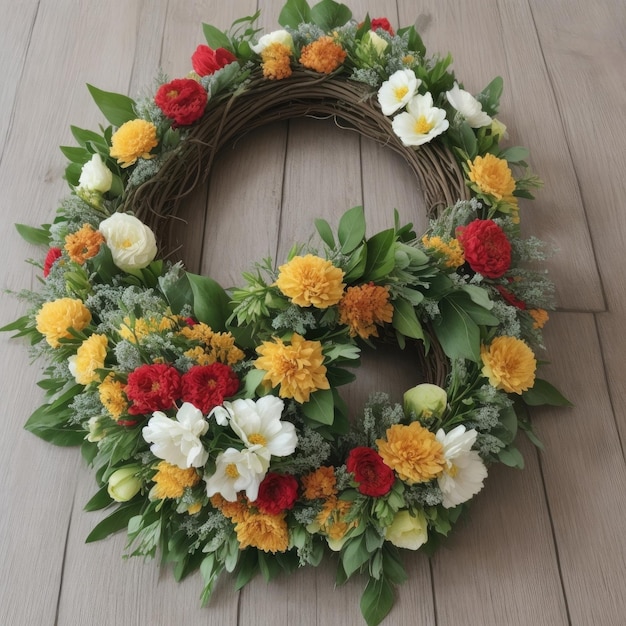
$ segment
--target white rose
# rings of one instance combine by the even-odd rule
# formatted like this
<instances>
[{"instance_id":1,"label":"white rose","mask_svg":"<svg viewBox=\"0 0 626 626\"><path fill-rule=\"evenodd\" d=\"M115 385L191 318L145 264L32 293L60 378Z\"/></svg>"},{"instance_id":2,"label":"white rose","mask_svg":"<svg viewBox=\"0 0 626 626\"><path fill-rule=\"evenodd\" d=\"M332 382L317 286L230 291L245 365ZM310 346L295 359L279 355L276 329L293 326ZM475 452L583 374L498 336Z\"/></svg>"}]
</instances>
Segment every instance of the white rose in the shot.
<instances>
[{"instance_id":1,"label":"white rose","mask_svg":"<svg viewBox=\"0 0 626 626\"><path fill-rule=\"evenodd\" d=\"M386 50L389 45L387 41L380 36L374 31L369 31L367 34L370 43L376 52L380 55Z\"/></svg>"},{"instance_id":2,"label":"white rose","mask_svg":"<svg viewBox=\"0 0 626 626\"><path fill-rule=\"evenodd\" d=\"M156 257L157 249L155 236L151 229L135 217L124 213L116 213L100 223L99 230L105 238L107 245L111 251L114 263L121 269L125 271L144 268Z\"/></svg>"},{"instance_id":3,"label":"white rose","mask_svg":"<svg viewBox=\"0 0 626 626\"><path fill-rule=\"evenodd\" d=\"M407 510L401 510L395 514L394 518L390 526L385 529L385 539L397 547L416 550L424 544L428 540L427 531L427 522L425 517L419 513L413 515Z\"/></svg>"},{"instance_id":4,"label":"white rose","mask_svg":"<svg viewBox=\"0 0 626 626\"><path fill-rule=\"evenodd\" d=\"M85 190L106 193L111 189L113 178L112 172L106 166L97 152L92 156L91 160L84 164L82 168L79 180L79 188Z\"/></svg>"},{"instance_id":5,"label":"white rose","mask_svg":"<svg viewBox=\"0 0 626 626\"><path fill-rule=\"evenodd\" d=\"M493 119L483 111L481 103L468 92L459 88L458 84L454 83L453 89L445 93L450 105L459 112L466 120L471 128L478 128L490 125Z\"/></svg>"},{"instance_id":6,"label":"white rose","mask_svg":"<svg viewBox=\"0 0 626 626\"><path fill-rule=\"evenodd\" d=\"M255 53L260 55L265 49L267 47L272 44L277 43L281 44L293 50L293 38L289 32L281 29L282 30L277 30L262 36L256 45L252 45L251 48Z\"/></svg>"}]
</instances>

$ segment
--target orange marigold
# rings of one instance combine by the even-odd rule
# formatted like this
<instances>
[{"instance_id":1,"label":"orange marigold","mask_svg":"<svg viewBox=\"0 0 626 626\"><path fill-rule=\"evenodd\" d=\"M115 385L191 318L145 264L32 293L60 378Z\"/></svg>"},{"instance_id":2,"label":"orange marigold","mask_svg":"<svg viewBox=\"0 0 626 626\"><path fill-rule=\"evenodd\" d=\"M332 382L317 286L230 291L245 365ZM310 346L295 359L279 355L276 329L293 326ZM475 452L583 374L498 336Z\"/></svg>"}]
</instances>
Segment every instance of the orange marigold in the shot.
<instances>
[{"instance_id":1,"label":"orange marigold","mask_svg":"<svg viewBox=\"0 0 626 626\"><path fill-rule=\"evenodd\" d=\"M66 338L70 340L73 336L69 329L81 331L88 326L91 320L91 314L89 310L80 299L62 298L57 300L44 303L35 318L37 330L44 336L51 347L56 348L60 346L60 339Z\"/></svg>"},{"instance_id":2,"label":"orange marigold","mask_svg":"<svg viewBox=\"0 0 626 626\"><path fill-rule=\"evenodd\" d=\"M272 388L280 386L279 396L285 398L292 398L301 404L309 401L311 392L321 389L329 389L330 385L326 377L326 368L323 364L322 344L318 341L312 341L306 340L296 332L292 336L290 345L277 338L272 341L265 341L255 351L261 356L254 361L255 368L266 371L263 381L271 384Z\"/></svg>"},{"instance_id":3,"label":"orange marigold","mask_svg":"<svg viewBox=\"0 0 626 626\"><path fill-rule=\"evenodd\" d=\"M261 54L262 60L263 76L269 79L278 80L286 78L292 75L291 60L292 53L290 47L278 42L270 44L264 48Z\"/></svg>"},{"instance_id":4,"label":"orange marigold","mask_svg":"<svg viewBox=\"0 0 626 626\"><path fill-rule=\"evenodd\" d=\"M151 150L158 145L157 132L156 126L150 122L142 119L135 119L125 123L111 136L111 143L110 156L117 159L118 163L123 167L128 167L136 162L138 158L150 159L153 155L149 154Z\"/></svg>"},{"instance_id":5,"label":"orange marigold","mask_svg":"<svg viewBox=\"0 0 626 626\"><path fill-rule=\"evenodd\" d=\"M334 499L328 502L318 517L318 520L322 527L322 531L332 540L341 540L347 532L358 525L358 520L346 521L346 517L350 512L352 503L346 500ZM323 514L323 522L321 517Z\"/></svg>"},{"instance_id":6,"label":"orange marigold","mask_svg":"<svg viewBox=\"0 0 626 626\"><path fill-rule=\"evenodd\" d=\"M320 73L328 74L332 72L340 66L346 58L347 54L345 50L329 36L324 36L302 48L300 63L305 67Z\"/></svg>"},{"instance_id":7,"label":"orange marigold","mask_svg":"<svg viewBox=\"0 0 626 626\"><path fill-rule=\"evenodd\" d=\"M127 412L128 406L128 402L124 393L125 387L124 383L115 379L113 374L109 374L100 384L98 388L99 397L102 404L114 420L119 420L121 416Z\"/></svg>"},{"instance_id":8,"label":"orange marigold","mask_svg":"<svg viewBox=\"0 0 626 626\"><path fill-rule=\"evenodd\" d=\"M210 498L211 504L221 512L226 517L235 523L238 523L246 519L250 513L246 498L239 495L237 500L233 502L226 500L220 494L216 494Z\"/></svg>"},{"instance_id":9,"label":"orange marigold","mask_svg":"<svg viewBox=\"0 0 626 626\"><path fill-rule=\"evenodd\" d=\"M533 329L539 329L543 328L549 319L549 316L546 310L542 309L529 309L528 312L534 320Z\"/></svg>"},{"instance_id":10,"label":"orange marigold","mask_svg":"<svg viewBox=\"0 0 626 626\"><path fill-rule=\"evenodd\" d=\"M90 224L84 224L79 230L74 233L68 234L65 238L65 248L71 260L81 265L88 259L93 257L98 254L101 245L105 240L102 234L94 229Z\"/></svg>"},{"instance_id":11,"label":"orange marigold","mask_svg":"<svg viewBox=\"0 0 626 626\"><path fill-rule=\"evenodd\" d=\"M308 500L313 500L321 498L326 499L336 496L336 479L333 466L322 466L314 471L302 477L301 481L303 489L303 497Z\"/></svg>"},{"instance_id":12,"label":"orange marigold","mask_svg":"<svg viewBox=\"0 0 626 626\"><path fill-rule=\"evenodd\" d=\"M503 200L511 201L513 198L513 193L516 184L507 161L499 158L488 152L485 156L477 156L473 161L468 161L469 171L468 175L470 180L475 183L481 192L494 197L498 200Z\"/></svg>"},{"instance_id":13,"label":"orange marigold","mask_svg":"<svg viewBox=\"0 0 626 626\"><path fill-rule=\"evenodd\" d=\"M481 346L481 359L483 363L482 372L492 386L510 393L520 394L534 385L536 366L536 360L533 351L523 340L508 336L501 336L495 338L488 347Z\"/></svg>"},{"instance_id":14,"label":"orange marigold","mask_svg":"<svg viewBox=\"0 0 626 626\"><path fill-rule=\"evenodd\" d=\"M465 260L462 248L459 241L454 238L446 242L440 236L433 236L423 235L422 242L424 246L435 254L441 256L444 260L445 267L452 268L457 268L464 264Z\"/></svg>"},{"instance_id":15,"label":"orange marigold","mask_svg":"<svg viewBox=\"0 0 626 626\"><path fill-rule=\"evenodd\" d=\"M401 480L411 484L426 482L435 478L441 474L446 464L443 447L432 432L425 428L418 422L413 422L408 425L397 424L390 427L386 432L386 439L380 439L376 441L379 453L385 463L397 473Z\"/></svg>"},{"instance_id":16,"label":"orange marigold","mask_svg":"<svg viewBox=\"0 0 626 626\"><path fill-rule=\"evenodd\" d=\"M235 530L241 549L251 546L263 551L274 553L287 551L289 544L289 532L284 512L278 515L271 515L260 513L250 515L236 524Z\"/></svg>"},{"instance_id":17,"label":"orange marigold","mask_svg":"<svg viewBox=\"0 0 626 626\"><path fill-rule=\"evenodd\" d=\"M339 304L339 322L349 326L349 334L353 337L358 334L361 338L366 339L371 336L378 337L378 330L375 324L391 323L393 316L393 306L389 300L389 291L387 287L378 286L371 282L366 284L348 288Z\"/></svg>"},{"instance_id":18,"label":"orange marigold","mask_svg":"<svg viewBox=\"0 0 626 626\"><path fill-rule=\"evenodd\" d=\"M184 493L185 488L190 488L196 485L200 481L200 477L195 468L182 469L165 461L161 461L157 466L158 471L153 478L155 485L153 494L156 499L177 498L181 497Z\"/></svg>"}]
</instances>

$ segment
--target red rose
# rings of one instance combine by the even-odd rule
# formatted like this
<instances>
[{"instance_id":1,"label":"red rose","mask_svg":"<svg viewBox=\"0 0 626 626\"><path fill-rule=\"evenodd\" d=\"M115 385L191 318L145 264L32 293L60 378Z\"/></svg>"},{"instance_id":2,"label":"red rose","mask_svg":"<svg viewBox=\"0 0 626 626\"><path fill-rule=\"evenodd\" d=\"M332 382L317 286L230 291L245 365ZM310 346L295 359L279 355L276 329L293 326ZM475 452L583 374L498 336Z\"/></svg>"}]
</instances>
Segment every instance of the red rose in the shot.
<instances>
[{"instance_id":1,"label":"red rose","mask_svg":"<svg viewBox=\"0 0 626 626\"><path fill-rule=\"evenodd\" d=\"M203 76L210 75L229 64L237 60L235 56L229 51L223 48L219 48L215 50L206 45L199 45L191 57L193 69L198 75Z\"/></svg>"},{"instance_id":2,"label":"red rose","mask_svg":"<svg viewBox=\"0 0 626 626\"><path fill-rule=\"evenodd\" d=\"M371 30L375 31L378 29L382 29L388 32L392 37L395 33L388 19L383 17L381 18L376 18L371 20Z\"/></svg>"},{"instance_id":3,"label":"red rose","mask_svg":"<svg viewBox=\"0 0 626 626\"><path fill-rule=\"evenodd\" d=\"M472 270L488 278L499 278L509 269L511 261L511 245L502 229L494 221L477 219L465 227L457 228L457 237L463 248L465 259L470 266Z\"/></svg>"},{"instance_id":4,"label":"red rose","mask_svg":"<svg viewBox=\"0 0 626 626\"><path fill-rule=\"evenodd\" d=\"M125 394L132 403L127 412L132 415L149 414L155 411L171 409L180 397L181 379L179 372L172 366L164 364L144 364L129 374Z\"/></svg>"},{"instance_id":5,"label":"red rose","mask_svg":"<svg viewBox=\"0 0 626 626\"><path fill-rule=\"evenodd\" d=\"M206 91L196 80L184 78L174 80L161 86L155 96L155 102L167 117L174 120L176 126L183 126L190 125L202 116L208 99Z\"/></svg>"},{"instance_id":6,"label":"red rose","mask_svg":"<svg viewBox=\"0 0 626 626\"><path fill-rule=\"evenodd\" d=\"M518 299L513 293L504 287L500 285L496 285L496 288L501 295L505 301L521 310L526 310L526 303L522 300Z\"/></svg>"},{"instance_id":7,"label":"red rose","mask_svg":"<svg viewBox=\"0 0 626 626\"><path fill-rule=\"evenodd\" d=\"M46 277L48 276L55 261L62 256L62 250L57 247L51 247L48 251L44 262L43 269L43 276Z\"/></svg>"},{"instance_id":8,"label":"red rose","mask_svg":"<svg viewBox=\"0 0 626 626\"><path fill-rule=\"evenodd\" d=\"M222 405L225 399L234 395L239 387L239 380L230 366L217 362L209 365L197 365L192 367L182 377L182 401L190 402L207 415L214 407Z\"/></svg>"},{"instance_id":9,"label":"red rose","mask_svg":"<svg viewBox=\"0 0 626 626\"><path fill-rule=\"evenodd\" d=\"M391 489L395 480L395 475L392 469L386 465L381 457L374 449L367 447L356 447L350 451L346 462L346 466L349 472L353 473L358 486L359 492L367 496L378 497L387 494Z\"/></svg>"},{"instance_id":10,"label":"red rose","mask_svg":"<svg viewBox=\"0 0 626 626\"><path fill-rule=\"evenodd\" d=\"M298 496L298 483L295 477L289 475L285 475L269 472L264 478L259 487L258 497L253 504L263 513L272 515L276 515L292 508Z\"/></svg>"}]
</instances>

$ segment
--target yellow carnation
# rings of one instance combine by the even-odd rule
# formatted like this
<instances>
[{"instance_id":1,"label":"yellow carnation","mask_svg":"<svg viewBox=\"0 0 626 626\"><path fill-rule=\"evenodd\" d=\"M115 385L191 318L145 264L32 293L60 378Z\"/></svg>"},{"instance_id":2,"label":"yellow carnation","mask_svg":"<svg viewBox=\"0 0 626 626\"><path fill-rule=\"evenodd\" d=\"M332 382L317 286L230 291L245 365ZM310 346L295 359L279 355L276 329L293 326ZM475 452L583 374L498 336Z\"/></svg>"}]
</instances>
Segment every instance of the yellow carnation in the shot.
<instances>
[{"instance_id":1,"label":"yellow carnation","mask_svg":"<svg viewBox=\"0 0 626 626\"><path fill-rule=\"evenodd\" d=\"M62 298L54 301L45 303L35 317L37 330L44 335L49 345L54 348L58 347L62 338L72 338L69 328L80 332L91 322L91 313L80 299Z\"/></svg>"},{"instance_id":2,"label":"yellow carnation","mask_svg":"<svg viewBox=\"0 0 626 626\"><path fill-rule=\"evenodd\" d=\"M358 334L361 338L366 339L371 336L378 337L378 331L375 324L391 323L393 316L393 306L389 300L389 292L387 287L377 286L372 283L368 283L359 286L349 287L339 304L339 322L349 326L349 334L353 337Z\"/></svg>"},{"instance_id":3,"label":"yellow carnation","mask_svg":"<svg viewBox=\"0 0 626 626\"><path fill-rule=\"evenodd\" d=\"M397 424L390 427L386 432L386 439L380 439L376 441L378 451L384 462L396 472L401 480L411 484L430 481L441 474L446 464L443 447L434 434L425 428L418 422L413 422L408 425Z\"/></svg>"},{"instance_id":4,"label":"yellow carnation","mask_svg":"<svg viewBox=\"0 0 626 626\"><path fill-rule=\"evenodd\" d=\"M109 374L98 387L99 397L102 404L115 421L119 420L122 415L126 413L128 406L128 402L124 393L125 385L120 381L115 379L113 374Z\"/></svg>"},{"instance_id":5,"label":"yellow carnation","mask_svg":"<svg viewBox=\"0 0 626 626\"><path fill-rule=\"evenodd\" d=\"M153 479L155 486L153 494L157 499L174 498L182 497L184 493L185 488L190 488L196 485L200 481L200 477L195 468L182 469L165 461L161 461L157 467L158 470Z\"/></svg>"},{"instance_id":6,"label":"yellow carnation","mask_svg":"<svg viewBox=\"0 0 626 626\"><path fill-rule=\"evenodd\" d=\"M103 368L107 352L108 339L105 335L93 334L80 345L70 367L78 384L87 385L92 382L100 380L96 370Z\"/></svg>"},{"instance_id":7,"label":"yellow carnation","mask_svg":"<svg viewBox=\"0 0 626 626\"><path fill-rule=\"evenodd\" d=\"M284 344L282 340L277 337L273 342L265 341L256 350L260 357L254 362L255 368L267 371L262 382L269 382L273 388L280 385L279 396L285 398L293 398L300 403L308 402L311 393L320 389L329 389L330 385L326 377L326 368L323 364L322 344L318 341L308 341L298 334L294 332L290 345Z\"/></svg>"},{"instance_id":8,"label":"yellow carnation","mask_svg":"<svg viewBox=\"0 0 626 626\"><path fill-rule=\"evenodd\" d=\"M250 515L236 524L235 530L241 549L251 546L263 551L274 553L287 551L289 544L289 533L287 524L284 513L277 515L273 515L259 513Z\"/></svg>"},{"instance_id":9,"label":"yellow carnation","mask_svg":"<svg viewBox=\"0 0 626 626\"><path fill-rule=\"evenodd\" d=\"M469 169L469 179L474 182L482 193L493 196L498 200L503 200L511 201L513 197L513 192L515 189L515 181L507 161L494 156L493 154L488 153L483 157L478 155L473 161L468 161Z\"/></svg>"},{"instance_id":10,"label":"yellow carnation","mask_svg":"<svg viewBox=\"0 0 626 626\"><path fill-rule=\"evenodd\" d=\"M101 244L104 243L104 236L98 231L94 230L91 225L86 224L76 232L70 234L65 237L65 248L71 260L82 265L88 259L93 257L98 254Z\"/></svg>"},{"instance_id":11,"label":"yellow carnation","mask_svg":"<svg viewBox=\"0 0 626 626\"><path fill-rule=\"evenodd\" d=\"M320 309L325 309L338 303L342 298L344 286L343 281L343 271L335 266L329 261L307 253L307 256L295 256L287 263L279 267L279 273L276 285L283 294L292 300L294 304L303 307L313 306Z\"/></svg>"},{"instance_id":12,"label":"yellow carnation","mask_svg":"<svg viewBox=\"0 0 626 626\"><path fill-rule=\"evenodd\" d=\"M508 393L515 393L520 394L534 385L536 365L535 355L530 347L522 340L508 336L500 336L493 340L488 348L484 346L481 347L481 358L483 363L482 374L488 378L491 385Z\"/></svg>"},{"instance_id":13,"label":"yellow carnation","mask_svg":"<svg viewBox=\"0 0 626 626\"><path fill-rule=\"evenodd\" d=\"M150 151L158 145L157 133L155 125L150 122L140 119L135 119L125 123L115 132L111 138L111 143L110 156L117 159L118 163L123 167L128 167L136 162L139 157L147 159L152 158Z\"/></svg>"}]
</instances>

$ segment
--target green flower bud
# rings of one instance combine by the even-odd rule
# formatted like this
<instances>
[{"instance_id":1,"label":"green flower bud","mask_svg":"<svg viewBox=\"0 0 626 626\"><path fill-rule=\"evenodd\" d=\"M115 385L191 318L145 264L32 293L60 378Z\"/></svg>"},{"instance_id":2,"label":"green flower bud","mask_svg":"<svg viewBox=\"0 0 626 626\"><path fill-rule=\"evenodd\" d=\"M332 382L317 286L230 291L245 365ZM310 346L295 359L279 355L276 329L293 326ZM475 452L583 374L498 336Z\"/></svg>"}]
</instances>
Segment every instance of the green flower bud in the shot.
<instances>
[{"instance_id":1,"label":"green flower bud","mask_svg":"<svg viewBox=\"0 0 626 626\"><path fill-rule=\"evenodd\" d=\"M417 419L427 419L433 417L440 418L445 410L447 405L447 395L445 390L436 385L425 383L409 389L404 395L404 412L410 416L413 412Z\"/></svg>"},{"instance_id":2,"label":"green flower bud","mask_svg":"<svg viewBox=\"0 0 626 626\"><path fill-rule=\"evenodd\" d=\"M139 491L142 485L142 481L136 476L140 469L140 465L128 465L117 470L108 478L108 492L111 498L118 502L125 502L131 500Z\"/></svg>"}]
</instances>

